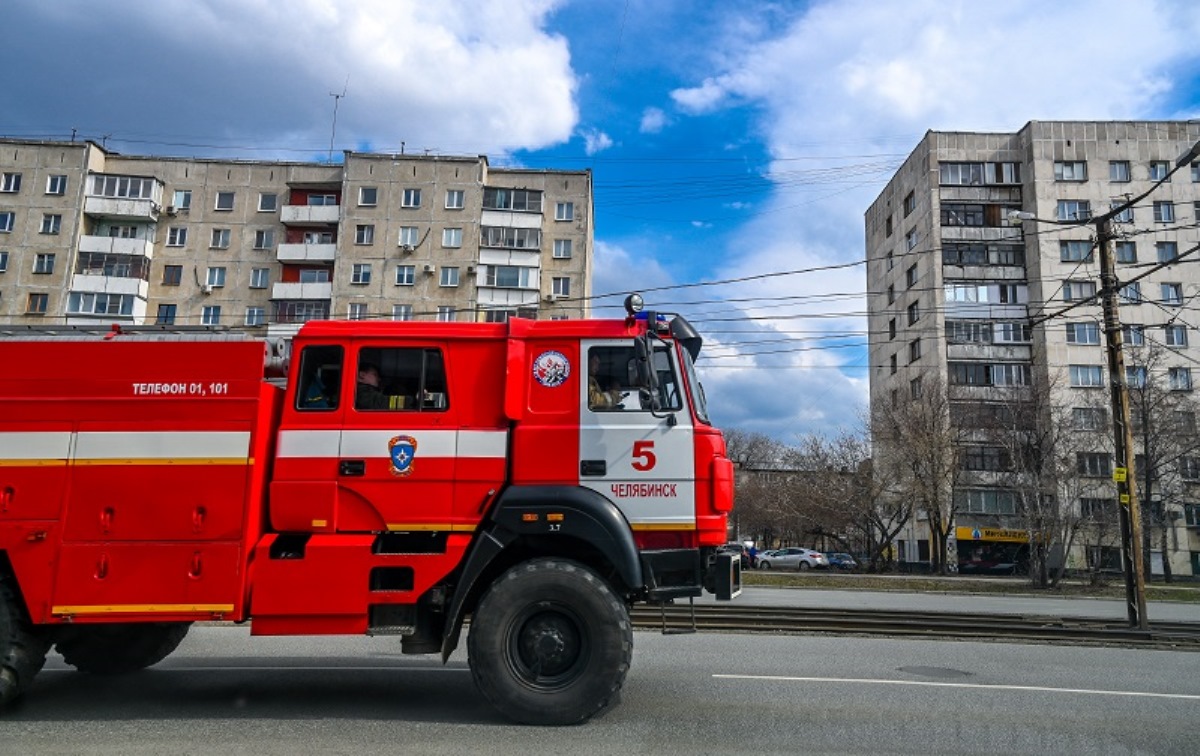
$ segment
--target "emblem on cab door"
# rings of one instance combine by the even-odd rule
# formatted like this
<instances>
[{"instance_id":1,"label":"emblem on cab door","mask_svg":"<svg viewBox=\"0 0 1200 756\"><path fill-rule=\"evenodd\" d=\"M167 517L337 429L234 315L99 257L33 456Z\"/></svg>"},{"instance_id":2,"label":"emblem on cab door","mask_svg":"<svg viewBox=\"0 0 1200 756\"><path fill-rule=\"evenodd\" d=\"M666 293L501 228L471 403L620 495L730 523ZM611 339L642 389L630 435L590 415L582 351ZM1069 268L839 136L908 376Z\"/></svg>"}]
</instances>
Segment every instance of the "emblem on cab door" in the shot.
<instances>
[{"instance_id":1,"label":"emblem on cab door","mask_svg":"<svg viewBox=\"0 0 1200 756\"><path fill-rule=\"evenodd\" d=\"M570 375L570 363L562 353L554 350L549 350L540 354L533 362L533 376L542 385L549 388L554 388L563 384Z\"/></svg>"},{"instance_id":2,"label":"emblem on cab door","mask_svg":"<svg viewBox=\"0 0 1200 756\"><path fill-rule=\"evenodd\" d=\"M389 455L391 466L391 473L395 476L408 476L411 472L418 444L415 438L405 435L391 438L388 443Z\"/></svg>"}]
</instances>

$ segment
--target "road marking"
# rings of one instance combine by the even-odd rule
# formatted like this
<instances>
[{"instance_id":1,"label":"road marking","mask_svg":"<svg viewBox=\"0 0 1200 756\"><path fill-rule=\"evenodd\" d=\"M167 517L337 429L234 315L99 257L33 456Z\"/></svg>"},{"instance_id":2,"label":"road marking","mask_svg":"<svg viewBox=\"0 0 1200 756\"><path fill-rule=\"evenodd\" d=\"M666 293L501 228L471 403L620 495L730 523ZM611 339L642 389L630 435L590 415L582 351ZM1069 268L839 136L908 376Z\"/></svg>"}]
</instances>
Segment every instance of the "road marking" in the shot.
<instances>
[{"instance_id":1,"label":"road marking","mask_svg":"<svg viewBox=\"0 0 1200 756\"><path fill-rule=\"evenodd\" d=\"M712 674L713 678L720 679L793 682L817 682L863 684L929 687L1059 693L1174 699L1200 701L1200 695L1160 693L1137 691L1124 691L993 684L983 684L871 679L807 677L719 674Z\"/></svg>"}]
</instances>

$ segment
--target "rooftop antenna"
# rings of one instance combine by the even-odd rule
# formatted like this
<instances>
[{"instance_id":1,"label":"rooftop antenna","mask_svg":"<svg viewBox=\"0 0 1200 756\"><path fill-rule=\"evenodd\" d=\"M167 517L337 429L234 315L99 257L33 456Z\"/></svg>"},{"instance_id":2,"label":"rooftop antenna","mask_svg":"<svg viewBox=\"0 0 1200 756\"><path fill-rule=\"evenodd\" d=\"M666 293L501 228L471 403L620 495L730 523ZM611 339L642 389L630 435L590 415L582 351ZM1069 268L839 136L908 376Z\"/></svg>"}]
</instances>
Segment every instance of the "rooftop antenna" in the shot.
<instances>
[{"instance_id":1,"label":"rooftop antenna","mask_svg":"<svg viewBox=\"0 0 1200 756\"><path fill-rule=\"evenodd\" d=\"M335 99L335 104L332 121L330 146L328 156L328 161L332 163L332 154L336 132L336 123L338 107L342 98L346 96L348 85L348 75L341 94L331 92L329 95Z\"/></svg>"}]
</instances>

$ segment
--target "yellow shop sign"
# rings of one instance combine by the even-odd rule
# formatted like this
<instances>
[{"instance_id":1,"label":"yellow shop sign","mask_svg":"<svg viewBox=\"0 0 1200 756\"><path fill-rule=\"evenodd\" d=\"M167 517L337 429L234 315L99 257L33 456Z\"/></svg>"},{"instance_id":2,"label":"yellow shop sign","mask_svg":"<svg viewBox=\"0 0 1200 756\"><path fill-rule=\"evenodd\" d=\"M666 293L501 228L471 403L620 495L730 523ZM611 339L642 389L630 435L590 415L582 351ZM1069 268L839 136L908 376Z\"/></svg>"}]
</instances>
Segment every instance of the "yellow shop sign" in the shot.
<instances>
[{"instance_id":1,"label":"yellow shop sign","mask_svg":"<svg viewBox=\"0 0 1200 756\"><path fill-rule=\"evenodd\" d=\"M1030 539L1026 530L994 528L974 527L968 527L958 526L956 530L956 537L959 542L968 541L1015 542L1025 543Z\"/></svg>"}]
</instances>

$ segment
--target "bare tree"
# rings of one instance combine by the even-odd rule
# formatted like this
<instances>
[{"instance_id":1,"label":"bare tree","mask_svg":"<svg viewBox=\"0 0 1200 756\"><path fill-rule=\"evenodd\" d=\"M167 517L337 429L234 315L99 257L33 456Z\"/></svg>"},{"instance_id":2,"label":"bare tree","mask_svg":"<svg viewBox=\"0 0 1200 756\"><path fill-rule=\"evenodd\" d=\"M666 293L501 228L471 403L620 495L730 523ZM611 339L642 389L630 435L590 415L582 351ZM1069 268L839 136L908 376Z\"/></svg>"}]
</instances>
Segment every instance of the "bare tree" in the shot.
<instances>
[{"instance_id":1,"label":"bare tree","mask_svg":"<svg viewBox=\"0 0 1200 756\"><path fill-rule=\"evenodd\" d=\"M953 494L962 469L960 457L966 431L951 421L949 396L939 380L927 374L914 388L915 395L890 405L877 405L872 422L878 444L877 474L894 483L889 495L909 498L914 508L927 514L931 533L931 560L933 569L945 575L949 563L947 541L957 515L957 503Z\"/></svg>"}]
</instances>

